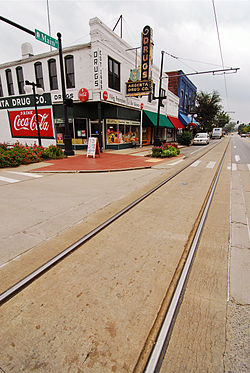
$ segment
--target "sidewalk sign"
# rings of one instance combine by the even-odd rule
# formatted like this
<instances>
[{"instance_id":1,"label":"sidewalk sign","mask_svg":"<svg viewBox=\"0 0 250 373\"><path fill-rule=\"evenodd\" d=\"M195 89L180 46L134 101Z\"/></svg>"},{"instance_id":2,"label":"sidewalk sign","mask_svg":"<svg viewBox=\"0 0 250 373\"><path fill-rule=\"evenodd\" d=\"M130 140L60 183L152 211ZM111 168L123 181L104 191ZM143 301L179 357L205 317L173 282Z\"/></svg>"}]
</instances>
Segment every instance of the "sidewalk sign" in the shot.
<instances>
[{"instance_id":1,"label":"sidewalk sign","mask_svg":"<svg viewBox=\"0 0 250 373\"><path fill-rule=\"evenodd\" d=\"M86 157L92 156L94 159L96 154L97 155L100 157L100 150L99 145L98 138L94 137L89 137L88 142L87 153Z\"/></svg>"}]
</instances>

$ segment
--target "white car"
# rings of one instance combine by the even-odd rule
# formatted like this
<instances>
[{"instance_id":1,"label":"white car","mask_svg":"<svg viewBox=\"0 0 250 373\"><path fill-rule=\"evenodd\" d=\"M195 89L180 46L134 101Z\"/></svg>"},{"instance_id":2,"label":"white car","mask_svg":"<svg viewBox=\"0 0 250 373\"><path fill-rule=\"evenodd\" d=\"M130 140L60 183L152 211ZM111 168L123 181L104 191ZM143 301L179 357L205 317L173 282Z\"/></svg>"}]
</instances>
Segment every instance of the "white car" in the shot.
<instances>
[{"instance_id":1,"label":"white car","mask_svg":"<svg viewBox=\"0 0 250 373\"><path fill-rule=\"evenodd\" d=\"M197 133L195 137L194 136L193 144L196 145L201 145L205 144L203 145L209 144L210 138L208 134L206 133Z\"/></svg>"}]
</instances>

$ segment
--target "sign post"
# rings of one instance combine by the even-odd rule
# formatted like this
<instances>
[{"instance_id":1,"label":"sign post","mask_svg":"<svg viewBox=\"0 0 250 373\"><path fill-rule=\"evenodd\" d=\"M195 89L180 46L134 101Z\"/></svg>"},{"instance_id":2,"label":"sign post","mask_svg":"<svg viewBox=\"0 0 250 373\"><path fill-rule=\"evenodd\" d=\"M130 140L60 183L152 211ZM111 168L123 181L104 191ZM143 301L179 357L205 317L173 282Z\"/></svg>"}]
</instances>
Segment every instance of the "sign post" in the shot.
<instances>
[{"instance_id":1,"label":"sign post","mask_svg":"<svg viewBox=\"0 0 250 373\"><path fill-rule=\"evenodd\" d=\"M53 47L59 49L59 44L57 39L55 39L48 35L36 29L35 30L35 38L40 41Z\"/></svg>"}]
</instances>

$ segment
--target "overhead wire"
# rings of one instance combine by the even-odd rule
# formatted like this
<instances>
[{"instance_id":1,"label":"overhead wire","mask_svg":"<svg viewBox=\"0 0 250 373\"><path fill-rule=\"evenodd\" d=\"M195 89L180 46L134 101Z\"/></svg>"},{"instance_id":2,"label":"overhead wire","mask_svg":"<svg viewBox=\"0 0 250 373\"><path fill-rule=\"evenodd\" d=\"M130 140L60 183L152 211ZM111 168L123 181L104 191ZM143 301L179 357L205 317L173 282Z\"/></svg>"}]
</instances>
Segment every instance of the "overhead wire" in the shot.
<instances>
[{"instance_id":1,"label":"overhead wire","mask_svg":"<svg viewBox=\"0 0 250 373\"><path fill-rule=\"evenodd\" d=\"M220 55L223 69L225 68L224 65L224 61L222 51L221 41L220 36L219 30L217 17L215 5L214 0L212 0L213 9L215 22L217 33L217 35L219 46ZM225 87L226 99L227 107L229 106L228 103L228 93L226 81L225 74L224 75L224 83Z\"/></svg>"}]
</instances>

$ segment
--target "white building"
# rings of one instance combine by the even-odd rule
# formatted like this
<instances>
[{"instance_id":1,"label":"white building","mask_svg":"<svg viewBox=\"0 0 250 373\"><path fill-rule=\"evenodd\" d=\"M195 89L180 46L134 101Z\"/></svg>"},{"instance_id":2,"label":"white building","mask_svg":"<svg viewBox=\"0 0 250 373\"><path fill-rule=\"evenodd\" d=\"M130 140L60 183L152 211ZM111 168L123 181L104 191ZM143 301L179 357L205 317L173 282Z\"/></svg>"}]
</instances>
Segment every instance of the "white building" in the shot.
<instances>
[{"instance_id":1,"label":"white building","mask_svg":"<svg viewBox=\"0 0 250 373\"><path fill-rule=\"evenodd\" d=\"M114 149L131 146L135 141L144 144L152 143L155 131L158 100L149 100L153 96L127 97L126 92L126 83L129 79L131 70L140 65L139 52L137 62L135 50L97 18L92 18L89 23L90 27L90 43L63 48L64 71L67 97L73 99L73 106L68 108L69 124L73 143L75 148L82 148L87 146L88 137L98 136L101 147ZM62 101L61 79L59 61L59 54L57 50L34 56L31 45L27 43L22 46L22 59L0 65L0 142L6 142L13 143L17 141L24 143L33 144L37 137L36 125L33 107L32 96L24 94L24 82L27 80L38 83L42 86L46 94L40 97L38 104L40 129L43 147L52 144L62 144L64 131L64 117ZM173 141L176 131L167 116L178 118L178 110L179 98L169 91L167 86L168 80L162 78L162 90L166 97L161 108L159 135L162 140ZM156 97L159 90L159 69L153 64L152 69L152 77Z\"/></svg>"}]
</instances>

